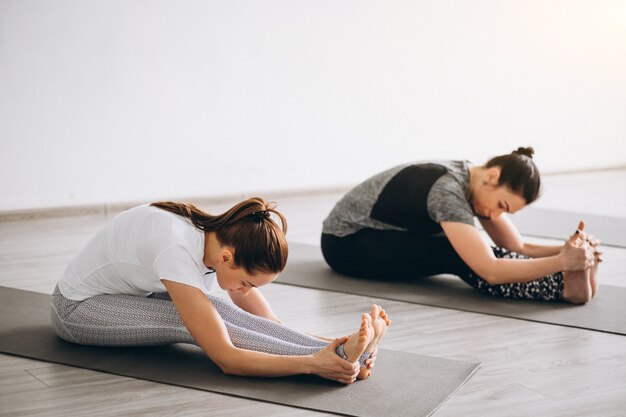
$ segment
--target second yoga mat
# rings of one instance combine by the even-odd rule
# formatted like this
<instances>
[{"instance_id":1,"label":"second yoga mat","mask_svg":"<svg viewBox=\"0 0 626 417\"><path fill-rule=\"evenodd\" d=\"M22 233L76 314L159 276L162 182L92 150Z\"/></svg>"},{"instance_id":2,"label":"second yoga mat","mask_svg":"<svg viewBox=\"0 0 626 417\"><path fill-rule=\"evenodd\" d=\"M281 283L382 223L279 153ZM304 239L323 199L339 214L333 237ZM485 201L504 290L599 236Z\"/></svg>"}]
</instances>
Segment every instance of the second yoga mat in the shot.
<instances>
[{"instance_id":1,"label":"second yoga mat","mask_svg":"<svg viewBox=\"0 0 626 417\"><path fill-rule=\"evenodd\" d=\"M402 352L380 349L374 374L370 379L347 386L312 376L302 376L283 378L261 378L228 376L222 373L197 346L182 344L156 347L120 348L82 346L63 341L53 332L50 322L50 295L4 287L0 287L0 352L57 363L174 385L344 415L367 416L429 416L477 370L478 364L450 360Z\"/></svg>"},{"instance_id":2,"label":"second yoga mat","mask_svg":"<svg viewBox=\"0 0 626 417\"><path fill-rule=\"evenodd\" d=\"M402 281L394 281L392 277L381 276L379 280L369 280L354 278L336 273L330 269L324 260L319 247L305 244L290 243L289 261L285 270L278 276L277 283L352 294L487 314L618 334L626 334L626 288L611 286L600 286L598 293L591 302L583 306L578 306L563 302L545 302L505 299L483 294L470 287L457 277L443 276L419 278L412 282Z\"/></svg>"},{"instance_id":3,"label":"second yoga mat","mask_svg":"<svg viewBox=\"0 0 626 417\"><path fill-rule=\"evenodd\" d=\"M585 220L586 225L585 231L601 240L602 245L626 248L626 218L597 215L540 208L530 207L515 214L512 218L520 232L525 235L564 240L574 232L580 220Z\"/></svg>"}]
</instances>

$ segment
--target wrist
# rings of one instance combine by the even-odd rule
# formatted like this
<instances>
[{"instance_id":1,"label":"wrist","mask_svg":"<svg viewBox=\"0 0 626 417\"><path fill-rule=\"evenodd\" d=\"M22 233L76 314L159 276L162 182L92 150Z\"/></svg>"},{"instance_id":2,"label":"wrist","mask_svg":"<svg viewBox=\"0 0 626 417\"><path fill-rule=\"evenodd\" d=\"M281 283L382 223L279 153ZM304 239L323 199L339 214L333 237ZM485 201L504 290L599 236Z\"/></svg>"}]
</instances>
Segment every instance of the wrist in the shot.
<instances>
[{"instance_id":1,"label":"wrist","mask_svg":"<svg viewBox=\"0 0 626 417\"><path fill-rule=\"evenodd\" d=\"M314 356L312 355L309 355L305 356L301 356L298 358L302 360L302 364L301 369L303 374L315 374L315 366L316 362Z\"/></svg>"},{"instance_id":2,"label":"wrist","mask_svg":"<svg viewBox=\"0 0 626 417\"><path fill-rule=\"evenodd\" d=\"M567 270L566 265L565 258L562 252L560 252L556 255L558 267L559 272L560 271L565 271Z\"/></svg>"}]
</instances>

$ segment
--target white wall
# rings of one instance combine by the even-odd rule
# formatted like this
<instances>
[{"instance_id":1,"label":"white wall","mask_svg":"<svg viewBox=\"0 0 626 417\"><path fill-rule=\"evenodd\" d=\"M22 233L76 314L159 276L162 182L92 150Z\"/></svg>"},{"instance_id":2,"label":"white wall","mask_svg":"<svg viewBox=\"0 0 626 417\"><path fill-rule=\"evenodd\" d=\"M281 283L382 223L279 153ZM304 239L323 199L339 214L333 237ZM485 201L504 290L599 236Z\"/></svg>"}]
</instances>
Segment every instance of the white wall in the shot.
<instances>
[{"instance_id":1,"label":"white wall","mask_svg":"<svg viewBox=\"0 0 626 417\"><path fill-rule=\"evenodd\" d=\"M602 0L484 0L480 1L354 0L177 1L155 0L0 0L0 211L165 198L220 195L273 190L300 190L350 185L396 163L423 158L464 158L479 162L520 145L533 144L538 152L537 160L544 172L626 164L626 2Z\"/></svg>"}]
</instances>

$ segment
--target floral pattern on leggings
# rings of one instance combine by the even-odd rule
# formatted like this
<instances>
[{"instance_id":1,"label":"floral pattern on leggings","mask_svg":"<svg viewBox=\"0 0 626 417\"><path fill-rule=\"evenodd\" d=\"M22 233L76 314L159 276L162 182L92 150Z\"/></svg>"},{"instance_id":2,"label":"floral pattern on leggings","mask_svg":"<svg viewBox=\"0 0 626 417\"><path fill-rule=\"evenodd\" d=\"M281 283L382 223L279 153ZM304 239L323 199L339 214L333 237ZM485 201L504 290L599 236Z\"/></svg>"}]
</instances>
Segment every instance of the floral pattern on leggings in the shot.
<instances>
[{"instance_id":1,"label":"floral pattern on leggings","mask_svg":"<svg viewBox=\"0 0 626 417\"><path fill-rule=\"evenodd\" d=\"M508 298L547 301L561 300L563 296L563 276L562 272L557 272L540 279L528 282L492 285L476 275L470 272L469 277L466 281L482 292L491 295ZM494 254L497 258L520 259L529 259L526 256L497 247L492 247Z\"/></svg>"}]
</instances>

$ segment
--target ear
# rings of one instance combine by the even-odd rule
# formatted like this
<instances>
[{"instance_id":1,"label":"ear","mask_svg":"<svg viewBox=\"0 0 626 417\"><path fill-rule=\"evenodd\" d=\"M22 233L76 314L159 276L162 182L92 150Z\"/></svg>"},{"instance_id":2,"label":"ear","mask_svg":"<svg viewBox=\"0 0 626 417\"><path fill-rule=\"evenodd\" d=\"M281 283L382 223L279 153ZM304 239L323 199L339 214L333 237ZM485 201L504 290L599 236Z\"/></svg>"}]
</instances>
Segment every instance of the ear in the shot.
<instances>
[{"instance_id":1,"label":"ear","mask_svg":"<svg viewBox=\"0 0 626 417\"><path fill-rule=\"evenodd\" d=\"M500 173L500 169L497 167L490 167L486 172L484 177L485 181L488 185L497 186L499 182Z\"/></svg>"},{"instance_id":2,"label":"ear","mask_svg":"<svg viewBox=\"0 0 626 417\"><path fill-rule=\"evenodd\" d=\"M224 249L222 250L221 250L218 256L219 261L224 264L230 268L235 268L234 260L234 256L233 252L229 249Z\"/></svg>"}]
</instances>

